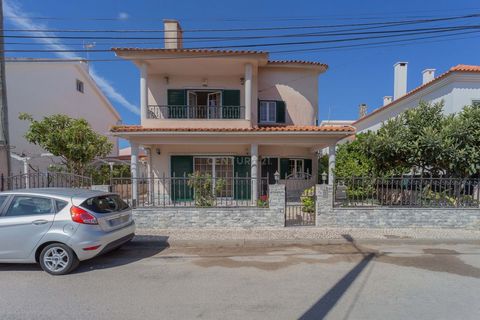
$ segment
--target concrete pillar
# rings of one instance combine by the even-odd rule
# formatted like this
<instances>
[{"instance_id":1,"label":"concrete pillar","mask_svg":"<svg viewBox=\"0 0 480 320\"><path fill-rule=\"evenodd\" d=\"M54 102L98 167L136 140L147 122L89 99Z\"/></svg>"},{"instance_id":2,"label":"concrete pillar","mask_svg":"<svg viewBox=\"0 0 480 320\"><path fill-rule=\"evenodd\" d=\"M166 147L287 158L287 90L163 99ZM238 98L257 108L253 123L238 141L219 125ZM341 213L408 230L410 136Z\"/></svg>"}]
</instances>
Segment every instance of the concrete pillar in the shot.
<instances>
[{"instance_id":1,"label":"concrete pillar","mask_svg":"<svg viewBox=\"0 0 480 320\"><path fill-rule=\"evenodd\" d=\"M252 84L253 72L253 68L252 64L248 63L246 64L245 65L245 83L244 81L245 87L244 89L245 93L245 117L246 121L251 119L252 107Z\"/></svg>"},{"instance_id":2,"label":"concrete pillar","mask_svg":"<svg viewBox=\"0 0 480 320\"><path fill-rule=\"evenodd\" d=\"M24 168L23 169L25 177L25 188L30 188L29 170L28 162L28 158L24 158L23 160L23 164Z\"/></svg>"},{"instance_id":3,"label":"concrete pillar","mask_svg":"<svg viewBox=\"0 0 480 320\"><path fill-rule=\"evenodd\" d=\"M143 62L140 67L140 96L141 120L146 119L147 117L148 99L148 95L147 74L147 63Z\"/></svg>"},{"instance_id":4,"label":"concrete pillar","mask_svg":"<svg viewBox=\"0 0 480 320\"><path fill-rule=\"evenodd\" d=\"M154 196L154 181L153 177L152 158L152 149L151 147L146 149L147 159L147 170L148 186L149 200L152 205L155 201Z\"/></svg>"},{"instance_id":5,"label":"concrete pillar","mask_svg":"<svg viewBox=\"0 0 480 320\"><path fill-rule=\"evenodd\" d=\"M328 151L329 156L328 159L328 183L329 185L333 185L334 177L334 173L336 157L336 145L330 145Z\"/></svg>"},{"instance_id":6,"label":"concrete pillar","mask_svg":"<svg viewBox=\"0 0 480 320\"><path fill-rule=\"evenodd\" d=\"M138 161L139 147L138 143L137 143L130 141L131 149L131 167L132 189L132 204L134 207L137 205L138 199Z\"/></svg>"},{"instance_id":7,"label":"concrete pillar","mask_svg":"<svg viewBox=\"0 0 480 320\"><path fill-rule=\"evenodd\" d=\"M252 199L255 203L256 202L258 197L258 182L257 178L258 168L258 144L252 144L251 147L251 169L252 189Z\"/></svg>"}]
</instances>

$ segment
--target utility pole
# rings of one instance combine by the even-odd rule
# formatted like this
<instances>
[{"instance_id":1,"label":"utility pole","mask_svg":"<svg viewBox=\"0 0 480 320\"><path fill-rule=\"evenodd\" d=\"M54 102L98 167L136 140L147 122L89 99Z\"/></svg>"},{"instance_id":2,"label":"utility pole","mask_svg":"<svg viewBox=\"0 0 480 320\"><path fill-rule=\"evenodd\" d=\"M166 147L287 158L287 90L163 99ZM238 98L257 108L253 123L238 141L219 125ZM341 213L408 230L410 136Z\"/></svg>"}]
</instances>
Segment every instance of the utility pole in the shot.
<instances>
[{"instance_id":1,"label":"utility pole","mask_svg":"<svg viewBox=\"0 0 480 320\"><path fill-rule=\"evenodd\" d=\"M3 14L3 1L0 0L0 28L1 26L0 35L0 174L6 177L10 176L10 146L9 142L8 119L7 96L6 92L5 67L4 42L3 31L4 27Z\"/></svg>"}]
</instances>

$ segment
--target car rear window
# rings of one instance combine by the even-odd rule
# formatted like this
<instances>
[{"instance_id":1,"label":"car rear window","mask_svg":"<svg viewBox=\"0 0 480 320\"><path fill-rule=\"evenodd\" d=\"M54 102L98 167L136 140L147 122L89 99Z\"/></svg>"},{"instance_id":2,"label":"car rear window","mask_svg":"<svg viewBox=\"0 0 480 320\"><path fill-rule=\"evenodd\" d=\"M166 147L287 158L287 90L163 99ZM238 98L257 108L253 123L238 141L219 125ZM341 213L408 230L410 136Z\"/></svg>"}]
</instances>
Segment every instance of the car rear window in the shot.
<instances>
[{"instance_id":1,"label":"car rear window","mask_svg":"<svg viewBox=\"0 0 480 320\"><path fill-rule=\"evenodd\" d=\"M2 206L5 201L7 197L8 196L0 196L0 208Z\"/></svg>"},{"instance_id":2,"label":"car rear window","mask_svg":"<svg viewBox=\"0 0 480 320\"><path fill-rule=\"evenodd\" d=\"M80 206L84 208L100 214L116 212L122 211L129 208L128 204L121 199L118 195L105 195L103 196L99 196L90 198L84 201Z\"/></svg>"}]
</instances>

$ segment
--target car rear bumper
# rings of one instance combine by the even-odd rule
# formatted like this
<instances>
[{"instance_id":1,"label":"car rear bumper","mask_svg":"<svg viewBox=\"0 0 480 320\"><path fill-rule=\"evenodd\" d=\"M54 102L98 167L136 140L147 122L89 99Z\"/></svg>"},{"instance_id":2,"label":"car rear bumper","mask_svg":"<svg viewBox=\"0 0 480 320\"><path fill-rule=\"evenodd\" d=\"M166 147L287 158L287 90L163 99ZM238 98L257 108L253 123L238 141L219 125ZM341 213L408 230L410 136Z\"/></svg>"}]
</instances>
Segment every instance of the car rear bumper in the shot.
<instances>
[{"instance_id":1,"label":"car rear bumper","mask_svg":"<svg viewBox=\"0 0 480 320\"><path fill-rule=\"evenodd\" d=\"M70 246L75 252L80 261L89 259L112 250L131 240L134 236L135 230L135 224L132 220L132 223L120 229L108 232L97 230L93 232L85 228L79 228L76 233L72 236ZM90 250L85 250L85 248L93 248L98 247Z\"/></svg>"}]
</instances>

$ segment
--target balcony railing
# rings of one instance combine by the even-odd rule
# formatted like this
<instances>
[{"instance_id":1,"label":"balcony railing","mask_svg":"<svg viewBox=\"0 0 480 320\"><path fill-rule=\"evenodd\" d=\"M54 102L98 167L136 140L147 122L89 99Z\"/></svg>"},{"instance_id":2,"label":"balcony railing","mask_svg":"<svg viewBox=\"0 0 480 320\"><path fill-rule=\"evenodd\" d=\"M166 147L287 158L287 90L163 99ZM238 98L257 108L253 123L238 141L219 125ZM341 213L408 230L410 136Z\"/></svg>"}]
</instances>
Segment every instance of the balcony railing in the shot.
<instances>
[{"instance_id":1,"label":"balcony railing","mask_svg":"<svg viewBox=\"0 0 480 320\"><path fill-rule=\"evenodd\" d=\"M148 105L147 119L245 119L245 106L213 106L191 105Z\"/></svg>"}]
</instances>

